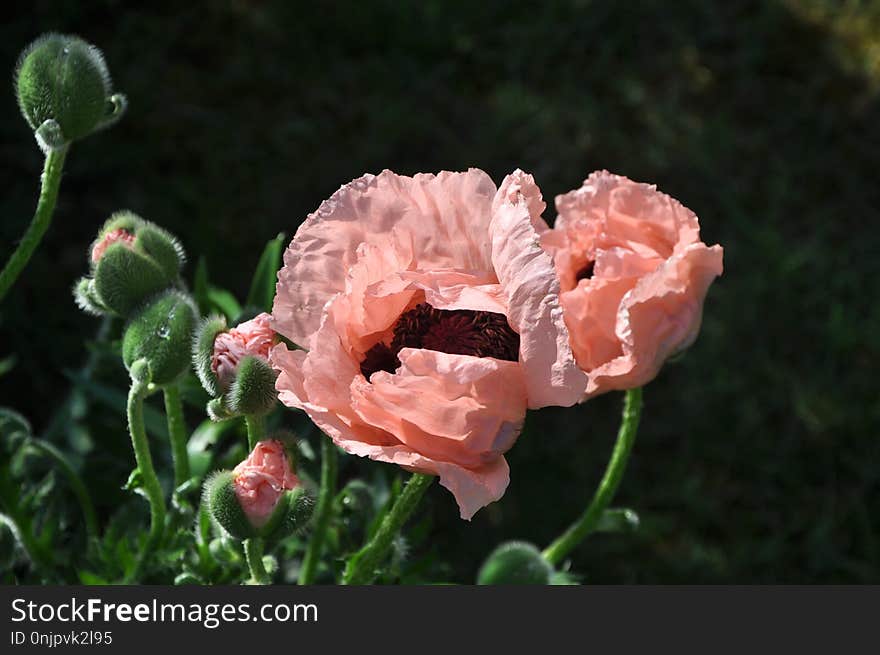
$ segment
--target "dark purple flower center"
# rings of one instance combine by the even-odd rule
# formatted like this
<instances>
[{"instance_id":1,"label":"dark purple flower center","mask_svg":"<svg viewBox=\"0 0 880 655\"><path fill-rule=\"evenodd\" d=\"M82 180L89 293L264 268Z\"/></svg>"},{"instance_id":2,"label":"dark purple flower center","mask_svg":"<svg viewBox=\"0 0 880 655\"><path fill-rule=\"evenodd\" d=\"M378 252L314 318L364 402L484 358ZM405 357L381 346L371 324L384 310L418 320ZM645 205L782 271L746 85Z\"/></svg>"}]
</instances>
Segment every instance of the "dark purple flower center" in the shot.
<instances>
[{"instance_id":1,"label":"dark purple flower center","mask_svg":"<svg viewBox=\"0 0 880 655\"><path fill-rule=\"evenodd\" d=\"M426 303L422 303L401 315L394 327L390 346L381 342L370 348L361 364L361 371L368 380L373 373L382 370L393 373L400 364L398 354L402 348L422 348L451 354L470 355L480 357L490 357L510 361L517 361L519 353L519 335L511 329L504 315L492 312L468 310L438 310Z\"/></svg>"},{"instance_id":2,"label":"dark purple flower center","mask_svg":"<svg viewBox=\"0 0 880 655\"><path fill-rule=\"evenodd\" d=\"M589 279L593 276L595 261L589 261L575 274L576 282L584 279Z\"/></svg>"}]
</instances>

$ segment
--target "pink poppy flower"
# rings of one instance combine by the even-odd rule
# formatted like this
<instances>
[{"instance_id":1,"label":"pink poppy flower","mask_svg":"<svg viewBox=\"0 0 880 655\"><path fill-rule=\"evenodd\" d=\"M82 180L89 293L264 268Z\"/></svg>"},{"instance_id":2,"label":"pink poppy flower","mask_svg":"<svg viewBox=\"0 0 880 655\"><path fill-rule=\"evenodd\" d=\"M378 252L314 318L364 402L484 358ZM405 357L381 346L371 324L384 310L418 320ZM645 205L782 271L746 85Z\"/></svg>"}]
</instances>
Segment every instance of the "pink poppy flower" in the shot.
<instances>
[{"instance_id":1,"label":"pink poppy flower","mask_svg":"<svg viewBox=\"0 0 880 655\"><path fill-rule=\"evenodd\" d=\"M592 173L580 188L556 198L558 216L554 229L542 232L542 244L553 257L561 288L560 298L574 353L581 368L588 373L587 397L611 390L638 387L654 379L666 359L693 344L700 327L703 302L710 284L722 271L723 249L718 245L709 247L700 240L698 216L674 199L656 190L654 185L638 183L604 170Z\"/></svg>"},{"instance_id":2,"label":"pink poppy flower","mask_svg":"<svg viewBox=\"0 0 880 655\"><path fill-rule=\"evenodd\" d=\"M281 402L304 410L344 451L435 475L455 496L464 519L504 494L510 475L504 455L519 435L527 407L574 404L580 397L587 380L573 358L558 301L558 286L550 257L541 249L536 229L545 205L530 175L517 171L505 179L500 191L483 171L472 169L467 172L405 177L386 171L377 176L367 175L342 187L302 224L285 254L273 310L273 328L306 350L290 350L282 343L273 348L269 360L280 373L276 385Z\"/></svg>"},{"instance_id":3,"label":"pink poppy flower","mask_svg":"<svg viewBox=\"0 0 880 655\"><path fill-rule=\"evenodd\" d=\"M117 242L121 242L132 248L135 238L134 234L122 228L117 228L104 235L93 247L91 255L92 262L98 262L102 257L109 246Z\"/></svg>"},{"instance_id":4,"label":"pink poppy flower","mask_svg":"<svg viewBox=\"0 0 880 655\"><path fill-rule=\"evenodd\" d=\"M264 312L252 319L242 323L226 332L218 334L214 342L214 349L211 362L211 367L222 387L226 387L234 377L240 360L246 356L256 356L268 361L269 352L275 340L275 333L270 326L271 316Z\"/></svg>"},{"instance_id":5,"label":"pink poppy flower","mask_svg":"<svg viewBox=\"0 0 880 655\"><path fill-rule=\"evenodd\" d=\"M282 443L276 440L265 440L258 443L248 457L233 469L233 485L236 496L246 516L254 527L259 528L266 524L273 512L282 493L300 485L299 480L291 469Z\"/></svg>"}]
</instances>

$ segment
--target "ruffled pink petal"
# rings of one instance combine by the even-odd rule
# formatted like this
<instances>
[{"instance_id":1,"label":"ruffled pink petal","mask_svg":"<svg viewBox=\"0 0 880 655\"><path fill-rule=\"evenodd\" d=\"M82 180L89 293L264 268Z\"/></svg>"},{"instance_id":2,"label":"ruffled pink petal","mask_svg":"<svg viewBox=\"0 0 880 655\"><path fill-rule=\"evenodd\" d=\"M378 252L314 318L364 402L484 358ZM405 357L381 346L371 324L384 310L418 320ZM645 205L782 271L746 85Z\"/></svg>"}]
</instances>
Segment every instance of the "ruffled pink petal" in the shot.
<instances>
[{"instance_id":1,"label":"ruffled pink petal","mask_svg":"<svg viewBox=\"0 0 880 655\"><path fill-rule=\"evenodd\" d=\"M622 345L622 355L592 370L587 391L591 396L613 389L626 389L645 384L655 377L666 359L691 345L700 330L704 298L712 281L723 272L723 249L719 246L708 247L702 243L694 243L670 258L655 272L643 278L623 297L617 314L616 333Z\"/></svg>"},{"instance_id":2,"label":"ruffled pink petal","mask_svg":"<svg viewBox=\"0 0 880 655\"><path fill-rule=\"evenodd\" d=\"M356 262L358 247L364 243L397 250L405 244L418 256L419 269L435 269L490 270L491 256L490 247L485 238L495 184L482 170L472 169L464 173L443 172L435 176L422 174L407 178L385 170L379 176L367 175L342 187L301 225L284 256L284 266L279 273L273 315L275 330L302 346L318 328L323 307L337 293L344 290L347 273Z\"/></svg>"},{"instance_id":3,"label":"ruffled pink petal","mask_svg":"<svg viewBox=\"0 0 880 655\"><path fill-rule=\"evenodd\" d=\"M386 403L396 391L385 388L368 400L370 386L362 376L350 378L346 405L327 390L337 379L333 373L341 364L329 365L320 352L291 351L283 344L277 344L270 354L270 362L280 371L276 383L280 400L286 405L302 409L337 445L350 454L399 465L409 470L438 475L441 484L452 492L459 506L462 518L468 520L481 508L503 496L509 482L509 470L501 453L509 449L520 432L525 411L525 389L506 397L502 390L516 384L516 375L507 375L514 363L427 351L406 349L401 351L402 369L400 377L410 380L401 393L409 396L401 406L387 407L372 401L376 399ZM425 388L433 392L432 407L447 407L447 417L455 415L457 394L470 390L483 400L483 406L467 403L464 422L475 434L459 434L457 439L435 434L434 439L449 441L450 458L468 462L468 466L419 452L382 427L397 429L406 424L405 438L424 446L432 438L409 419L423 422L425 427L449 434L448 428L414 406L425 401L417 395ZM430 378L431 371L448 376L449 384L445 386L443 378ZM466 359L490 363L473 366L460 362ZM487 451L481 456L472 454L484 444ZM353 413L352 406L362 410L366 404L371 410ZM316 401L316 397L334 406L329 408ZM396 417L402 411L404 418Z\"/></svg>"},{"instance_id":4,"label":"ruffled pink petal","mask_svg":"<svg viewBox=\"0 0 880 655\"><path fill-rule=\"evenodd\" d=\"M222 387L226 387L234 377L239 363L245 356L253 356L266 359L273 344L276 336L270 325L270 315L266 313L261 313L254 318L218 335L215 339L211 367L220 382Z\"/></svg>"},{"instance_id":5,"label":"ruffled pink petal","mask_svg":"<svg viewBox=\"0 0 880 655\"><path fill-rule=\"evenodd\" d=\"M233 485L236 496L248 520L256 527L263 527L273 512L282 493L299 485L299 480L290 467L283 445L275 440L265 440L258 443L246 459L237 465L233 471Z\"/></svg>"},{"instance_id":6,"label":"ruffled pink petal","mask_svg":"<svg viewBox=\"0 0 880 655\"><path fill-rule=\"evenodd\" d=\"M399 440L424 456L470 468L479 467L490 462L511 448L520 431L526 410L526 394L519 366L514 362L421 350L403 349L399 355L401 366L396 374L377 372L371 378L371 383L359 382L352 387L354 410L366 422L394 434Z\"/></svg>"},{"instance_id":7,"label":"ruffled pink petal","mask_svg":"<svg viewBox=\"0 0 880 655\"><path fill-rule=\"evenodd\" d=\"M493 263L501 285L507 295L509 324L520 336L520 363L523 369L530 408L549 406L569 406L582 399L587 380L575 361L559 300L560 287L551 258L541 247L539 233L547 229L540 215L545 206L532 176L518 170L505 178L493 202L493 216L490 228Z\"/></svg>"},{"instance_id":8,"label":"ruffled pink petal","mask_svg":"<svg viewBox=\"0 0 880 655\"><path fill-rule=\"evenodd\" d=\"M559 215L553 230L565 232L570 239L580 241L571 245L581 247L594 239L603 249L619 246L638 252L646 248L661 258L668 258L677 244L688 245L699 241L699 223L695 214L672 197L658 191L655 185L635 182L623 176L616 175L603 170L592 173L580 188L556 197L556 207Z\"/></svg>"},{"instance_id":9,"label":"ruffled pink petal","mask_svg":"<svg viewBox=\"0 0 880 655\"><path fill-rule=\"evenodd\" d=\"M579 189L555 198L559 215L553 230L542 234L542 245L553 257L562 290L561 302L577 362L591 377L586 391L590 396L612 389L625 389L644 384L656 375L664 360L693 341L699 328L703 299L710 283L721 271L721 247L707 248L700 240L697 215L652 185L639 183L603 170L591 174ZM705 260L704 251L713 253Z\"/></svg>"}]
</instances>

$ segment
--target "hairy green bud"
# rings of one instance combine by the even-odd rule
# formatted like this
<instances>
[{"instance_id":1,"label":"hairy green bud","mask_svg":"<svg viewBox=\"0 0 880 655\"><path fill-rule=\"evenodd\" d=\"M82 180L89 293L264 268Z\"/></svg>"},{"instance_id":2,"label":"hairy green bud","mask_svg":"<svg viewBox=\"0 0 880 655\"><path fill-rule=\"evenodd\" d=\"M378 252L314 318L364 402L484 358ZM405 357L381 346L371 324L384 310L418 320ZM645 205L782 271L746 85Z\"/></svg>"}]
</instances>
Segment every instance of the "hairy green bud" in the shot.
<instances>
[{"instance_id":1,"label":"hairy green bud","mask_svg":"<svg viewBox=\"0 0 880 655\"><path fill-rule=\"evenodd\" d=\"M304 528L310 519L313 511L314 503L312 497L301 487L284 491L279 497L272 513L263 525L259 527L254 526L248 518L240 503L235 491L235 474L231 471L220 471L211 475L204 484L203 501L213 519L231 537L241 540L258 537L266 540L269 547L286 537Z\"/></svg>"},{"instance_id":2,"label":"hairy green bud","mask_svg":"<svg viewBox=\"0 0 880 655\"><path fill-rule=\"evenodd\" d=\"M123 95L112 93L110 74L100 50L77 37L52 33L39 37L22 52L16 69L15 84L19 106L23 115L44 148L58 148L111 124L120 118L127 104Z\"/></svg>"},{"instance_id":3,"label":"hairy green bud","mask_svg":"<svg viewBox=\"0 0 880 655\"><path fill-rule=\"evenodd\" d=\"M512 541L503 544L496 548L488 557L478 572L477 585L545 585L550 583L553 573L553 568L542 556L540 551L530 543L518 541Z\"/></svg>"},{"instance_id":4,"label":"hairy green bud","mask_svg":"<svg viewBox=\"0 0 880 655\"><path fill-rule=\"evenodd\" d=\"M217 335L227 330L226 318L216 314L209 316L201 321L195 332L192 351L192 359L194 368L205 391L212 397L217 397L222 391L217 376L212 367L214 344Z\"/></svg>"},{"instance_id":5,"label":"hairy green bud","mask_svg":"<svg viewBox=\"0 0 880 655\"><path fill-rule=\"evenodd\" d=\"M261 415L269 412L275 405L277 396L275 385L277 374L265 359L254 356L246 356L240 361L237 368L236 375L225 397L227 405L231 411L237 414Z\"/></svg>"},{"instance_id":6,"label":"hairy green bud","mask_svg":"<svg viewBox=\"0 0 880 655\"><path fill-rule=\"evenodd\" d=\"M197 314L195 304L189 296L179 291L169 290L156 297L134 315L126 327L123 339L122 355L124 363L129 368L133 362L141 359L146 360L149 366L153 384L161 385L171 383L188 369L190 362L190 347Z\"/></svg>"},{"instance_id":7,"label":"hairy green bud","mask_svg":"<svg viewBox=\"0 0 880 655\"><path fill-rule=\"evenodd\" d=\"M212 518L233 538L242 540L258 536L258 531L249 521L240 504L234 490L234 474L230 471L220 471L211 475L205 483L203 496L203 500Z\"/></svg>"},{"instance_id":8,"label":"hairy green bud","mask_svg":"<svg viewBox=\"0 0 880 655\"><path fill-rule=\"evenodd\" d=\"M78 307L88 314L99 316L110 312L103 304L97 294L94 287L94 279L83 277L75 285L73 290L75 301Z\"/></svg>"},{"instance_id":9,"label":"hairy green bud","mask_svg":"<svg viewBox=\"0 0 880 655\"><path fill-rule=\"evenodd\" d=\"M301 487L286 491L281 495L270 519L260 531L260 535L265 539L270 547L275 543L295 533L302 531L311 518L314 508L314 498Z\"/></svg>"},{"instance_id":10,"label":"hairy green bud","mask_svg":"<svg viewBox=\"0 0 880 655\"><path fill-rule=\"evenodd\" d=\"M128 317L153 295L178 283L180 270L185 261L185 255L178 241L168 232L128 211L122 211L113 214L99 232L90 249L93 283L87 287L81 281L75 289L78 304L88 312L97 309L124 317Z\"/></svg>"}]
</instances>

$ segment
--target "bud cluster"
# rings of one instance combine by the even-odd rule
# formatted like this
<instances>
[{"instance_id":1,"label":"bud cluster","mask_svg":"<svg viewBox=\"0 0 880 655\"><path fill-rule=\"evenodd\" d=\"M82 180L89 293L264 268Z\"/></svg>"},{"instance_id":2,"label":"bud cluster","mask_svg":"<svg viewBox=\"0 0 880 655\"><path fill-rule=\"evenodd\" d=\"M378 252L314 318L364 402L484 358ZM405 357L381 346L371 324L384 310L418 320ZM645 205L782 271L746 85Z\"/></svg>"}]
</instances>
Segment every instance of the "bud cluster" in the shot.
<instances>
[{"instance_id":1,"label":"bud cluster","mask_svg":"<svg viewBox=\"0 0 880 655\"><path fill-rule=\"evenodd\" d=\"M192 299L180 289L180 272L186 257L178 241L170 233L129 211L121 211L112 215L99 232L89 249L90 275L79 280L73 289L77 303L85 312L118 316L127 320L123 341L123 359L129 370L136 360L145 359L149 365L152 382L160 386L172 382L186 370L189 359L190 345L198 314Z\"/></svg>"}]
</instances>

